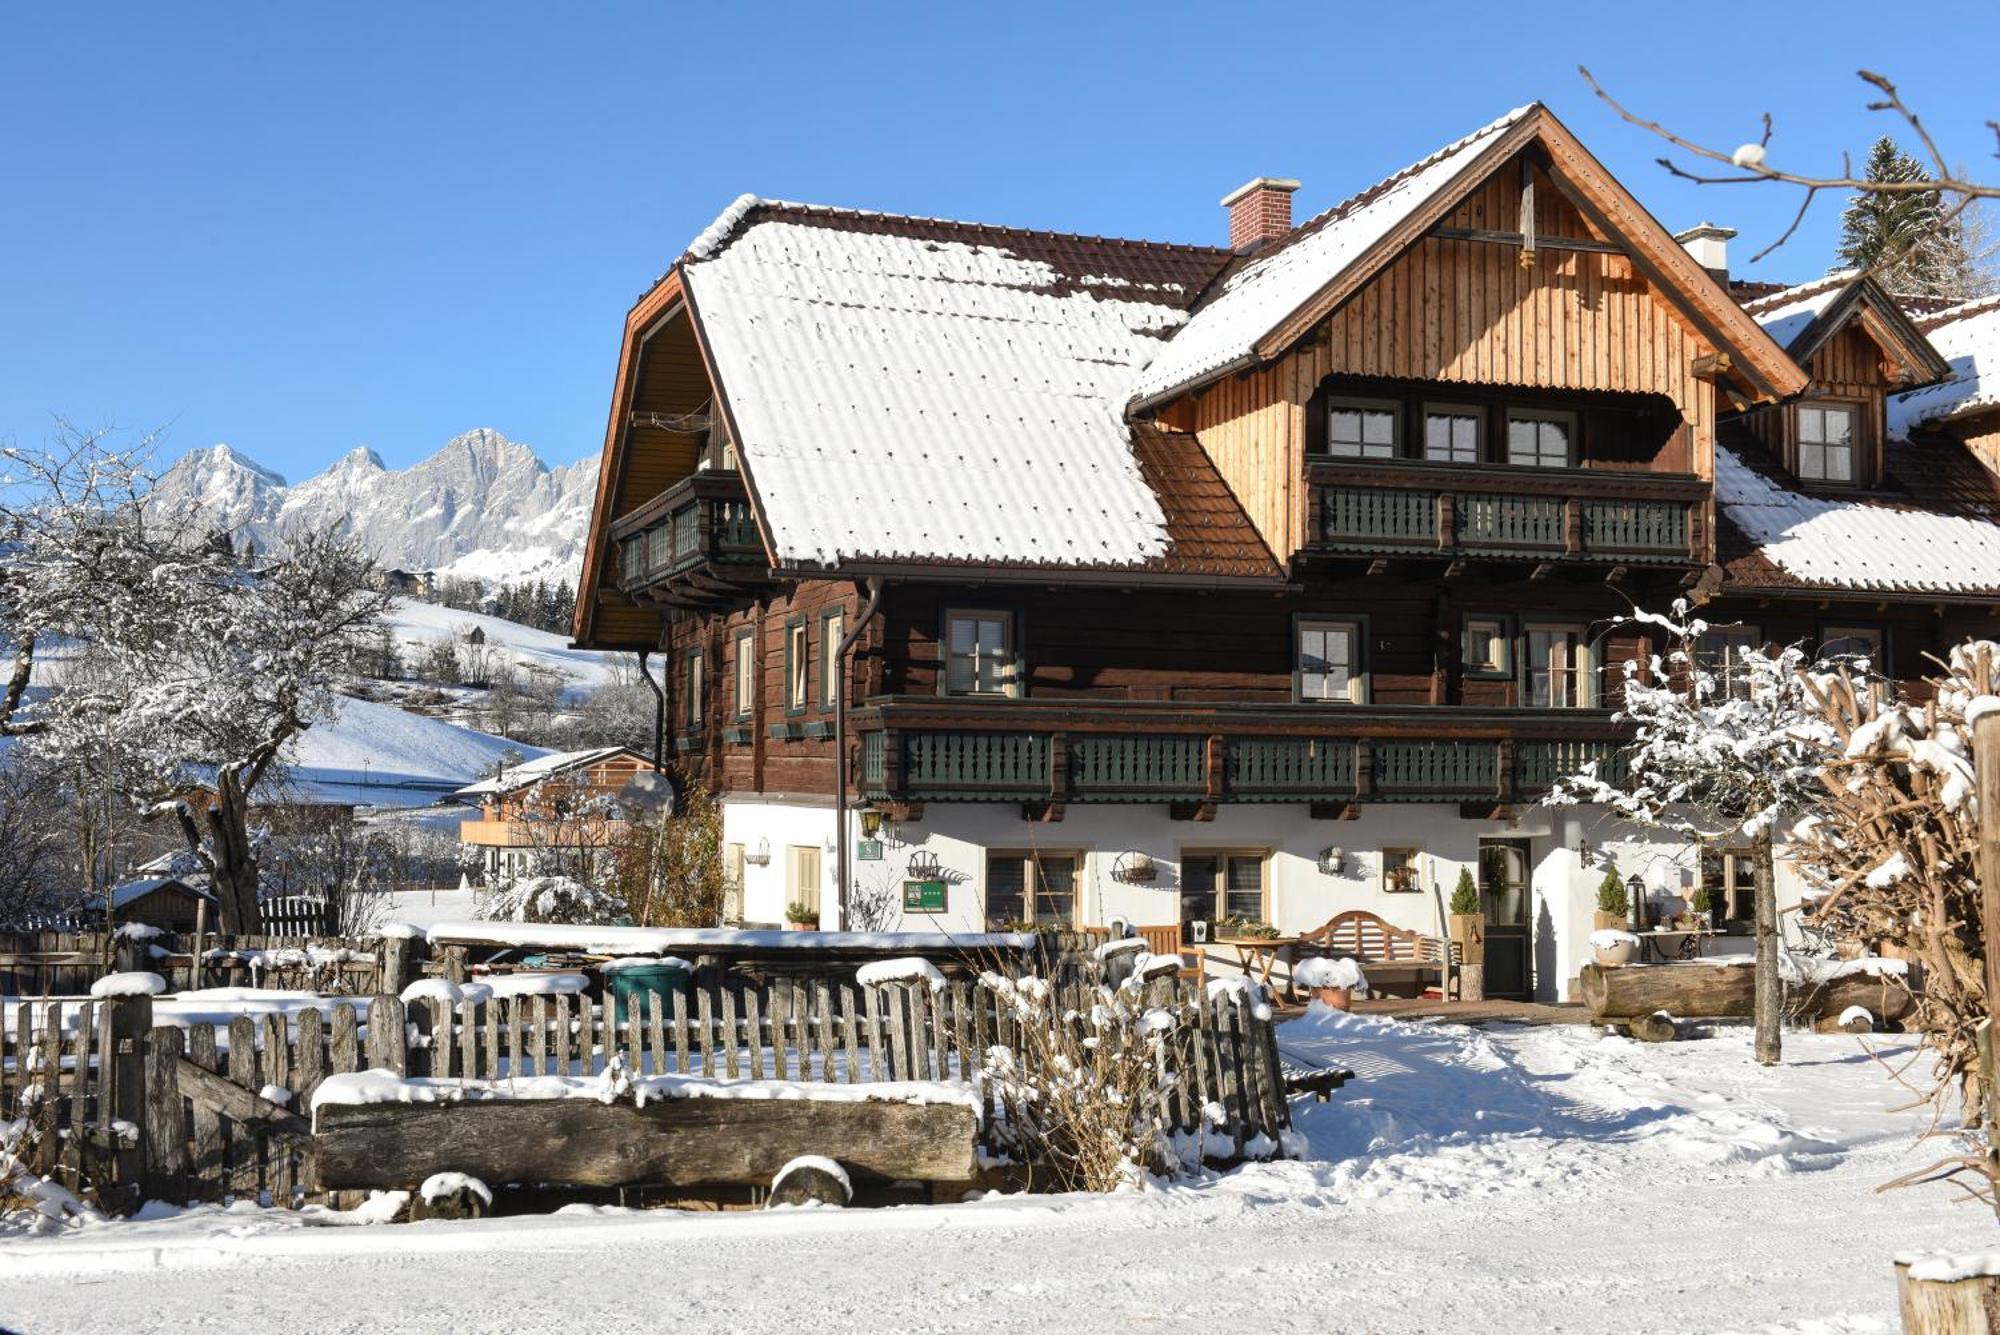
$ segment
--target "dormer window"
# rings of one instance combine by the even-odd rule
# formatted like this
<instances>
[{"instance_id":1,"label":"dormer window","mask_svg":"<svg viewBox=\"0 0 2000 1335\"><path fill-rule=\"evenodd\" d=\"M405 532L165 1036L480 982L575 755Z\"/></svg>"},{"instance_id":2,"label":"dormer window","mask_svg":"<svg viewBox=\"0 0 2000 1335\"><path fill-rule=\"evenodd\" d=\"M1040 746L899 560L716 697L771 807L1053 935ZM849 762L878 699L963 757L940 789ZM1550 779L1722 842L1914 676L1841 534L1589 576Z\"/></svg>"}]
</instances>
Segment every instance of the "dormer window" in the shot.
<instances>
[{"instance_id":1,"label":"dormer window","mask_svg":"<svg viewBox=\"0 0 2000 1335\"><path fill-rule=\"evenodd\" d=\"M1797 473L1802 480L1849 484L1856 481L1855 456L1855 411L1851 406L1825 403L1805 403L1797 408Z\"/></svg>"},{"instance_id":2,"label":"dormer window","mask_svg":"<svg viewBox=\"0 0 2000 1335\"><path fill-rule=\"evenodd\" d=\"M1328 406L1327 453L1335 457L1392 459L1398 456L1398 429L1400 406L1394 402L1350 399L1330 401Z\"/></svg>"}]
</instances>

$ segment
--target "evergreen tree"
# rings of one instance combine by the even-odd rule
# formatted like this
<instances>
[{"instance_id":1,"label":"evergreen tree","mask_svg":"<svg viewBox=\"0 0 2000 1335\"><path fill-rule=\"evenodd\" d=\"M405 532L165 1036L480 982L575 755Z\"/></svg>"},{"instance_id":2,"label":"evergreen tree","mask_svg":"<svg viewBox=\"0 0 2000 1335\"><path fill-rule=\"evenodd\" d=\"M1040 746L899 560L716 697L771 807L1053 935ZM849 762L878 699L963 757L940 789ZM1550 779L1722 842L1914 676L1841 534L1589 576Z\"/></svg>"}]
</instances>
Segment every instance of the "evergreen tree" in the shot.
<instances>
[{"instance_id":1,"label":"evergreen tree","mask_svg":"<svg viewBox=\"0 0 2000 1335\"><path fill-rule=\"evenodd\" d=\"M1871 269L1891 292L1964 300L1991 289L1992 277L1968 240L1966 216L1947 219L1948 207L1937 190L1902 193L1856 193L1844 213L1835 269ZM1892 138L1884 135L1870 150L1864 178L1874 183L1927 182L1934 179L1919 161L1901 150Z\"/></svg>"}]
</instances>

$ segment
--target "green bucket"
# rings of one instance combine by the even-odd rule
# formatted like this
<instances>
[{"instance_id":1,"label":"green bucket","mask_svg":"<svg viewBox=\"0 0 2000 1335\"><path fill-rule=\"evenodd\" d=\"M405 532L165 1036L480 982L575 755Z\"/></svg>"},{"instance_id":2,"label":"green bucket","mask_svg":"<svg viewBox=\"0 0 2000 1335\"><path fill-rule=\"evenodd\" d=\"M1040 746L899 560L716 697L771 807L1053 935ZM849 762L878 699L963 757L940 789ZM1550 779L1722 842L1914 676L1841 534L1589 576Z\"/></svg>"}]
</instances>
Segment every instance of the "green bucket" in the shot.
<instances>
[{"instance_id":1,"label":"green bucket","mask_svg":"<svg viewBox=\"0 0 2000 1335\"><path fill-rule=\"evenodd\" d=\"M664 960L658 963L624 965L604 969L607 995L614 1001L616 1022L627 1022L628 1012L642 1019L648 1014L649 996L658 996L663 1016L672 1016L672 994L685 991L691 982L692 968L682 960Z\"/></svg>"}]
</instances>

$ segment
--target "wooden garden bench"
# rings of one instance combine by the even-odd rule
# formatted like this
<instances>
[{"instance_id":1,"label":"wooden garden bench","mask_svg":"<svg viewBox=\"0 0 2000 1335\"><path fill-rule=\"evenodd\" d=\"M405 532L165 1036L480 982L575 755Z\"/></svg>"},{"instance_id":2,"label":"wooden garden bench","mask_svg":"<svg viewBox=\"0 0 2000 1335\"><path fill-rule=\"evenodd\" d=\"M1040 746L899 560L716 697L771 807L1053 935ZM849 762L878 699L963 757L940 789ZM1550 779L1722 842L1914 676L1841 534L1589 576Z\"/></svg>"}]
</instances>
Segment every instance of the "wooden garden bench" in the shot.
<instances>
[{"instance_id":1,"label":"wooden garden bench","mask_svg":"<svg viewBox=\"0 0 2000 1335\"><path fill-rule=\"evenodd\" d=\"M1447 963L1456 963L1455 949L1439 938L1396 926L1366 910L1349 910L1336 915L1322 926L1299 935L1298 953L1301 958L1313 954L1351 957L1362 965L1372 991L1398 991L1411 988L1445 994Z\"/></svg>"}]
</instances>

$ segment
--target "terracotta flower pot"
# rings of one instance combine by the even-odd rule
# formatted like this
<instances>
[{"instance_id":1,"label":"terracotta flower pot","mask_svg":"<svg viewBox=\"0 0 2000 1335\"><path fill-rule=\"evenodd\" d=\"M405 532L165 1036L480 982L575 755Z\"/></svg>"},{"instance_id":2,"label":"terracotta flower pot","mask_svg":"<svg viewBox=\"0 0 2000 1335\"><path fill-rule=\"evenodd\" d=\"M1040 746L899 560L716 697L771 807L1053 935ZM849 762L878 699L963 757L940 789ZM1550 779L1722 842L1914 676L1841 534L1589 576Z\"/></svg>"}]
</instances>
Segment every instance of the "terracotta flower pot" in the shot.
<instances>
[{"instance_id":1,"label":"terracotta flower pot","mask_svg":"<svg viewBox=\"0 0 2000 1335\"><path fill-rule=\"evenodd\" d=\"M817 930L819 924L812 922L786 921L784 931L806 931Z\"/></svg>"},{"instance_id":2,"label":"terracotta flower pot","mask_svg":"<svg viewBox=\"0 0 2000 1335\"><path fill-rule=\"evenodd\" d=\"M1346 1012L1351 1010L1353 993L1353 989L1345 987L1318 987L1310 989L1312 999L1334 1010Z\"/></svg>"}]
</instances>

